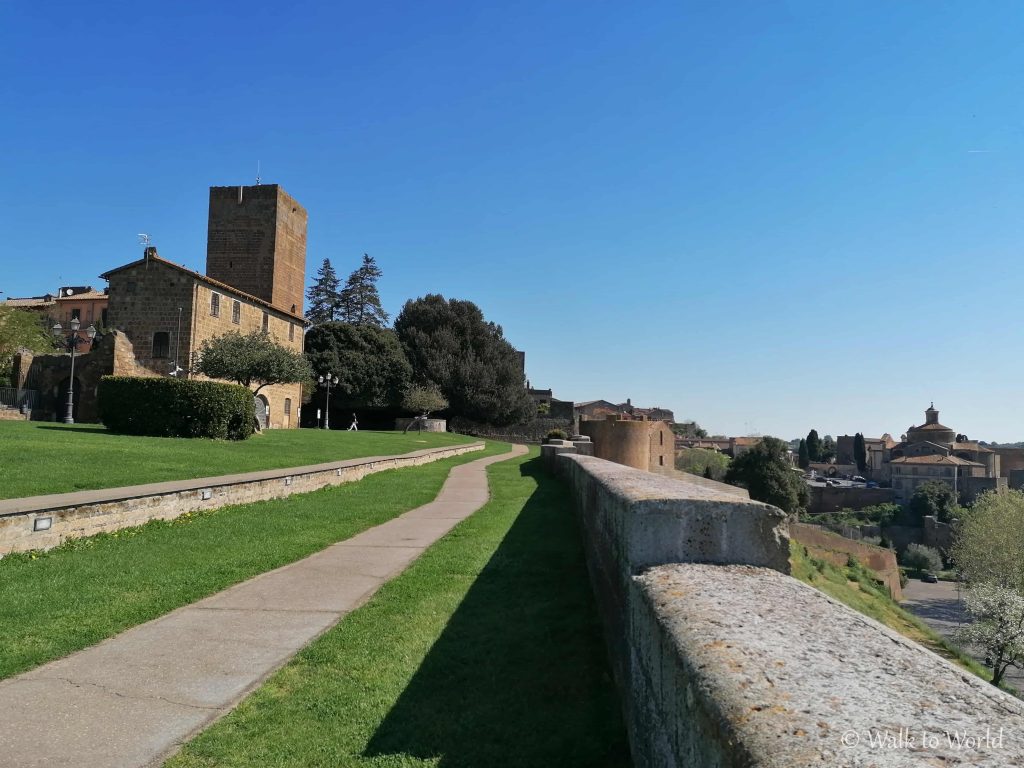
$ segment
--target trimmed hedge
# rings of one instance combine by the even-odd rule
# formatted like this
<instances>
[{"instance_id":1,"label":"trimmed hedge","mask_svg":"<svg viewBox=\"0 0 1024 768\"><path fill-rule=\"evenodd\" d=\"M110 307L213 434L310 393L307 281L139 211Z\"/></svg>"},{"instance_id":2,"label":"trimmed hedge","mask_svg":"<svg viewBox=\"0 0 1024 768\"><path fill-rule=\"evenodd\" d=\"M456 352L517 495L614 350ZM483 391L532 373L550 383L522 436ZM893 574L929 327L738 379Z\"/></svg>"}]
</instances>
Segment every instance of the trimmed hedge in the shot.
<instances>
[{"instance_id":1,"label":"trimmed hedge","mask_svg":"<svg viewBox=\"0 0 1024 768\"><path fill-rule=\"evenodd\" d=\"M180 380L175 378L153 377L103 376L98 391L99 418L110 431L134 435L242 440L253 434L255 420L254 395L244 386L210 381Z\"/></svg>"}]
</instances>

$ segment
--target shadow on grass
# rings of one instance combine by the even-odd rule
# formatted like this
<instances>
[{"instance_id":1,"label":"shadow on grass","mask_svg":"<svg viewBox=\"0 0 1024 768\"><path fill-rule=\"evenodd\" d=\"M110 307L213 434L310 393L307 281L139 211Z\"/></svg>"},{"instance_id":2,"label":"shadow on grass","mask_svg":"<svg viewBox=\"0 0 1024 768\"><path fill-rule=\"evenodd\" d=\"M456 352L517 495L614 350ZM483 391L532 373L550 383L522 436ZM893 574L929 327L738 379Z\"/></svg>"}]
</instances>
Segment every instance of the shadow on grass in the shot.
<instances>
[{"instance_id":1,"label":"shadow on grass","mask_svg":"<svg viewBox=\"0 0 1024 768\"><path fill-rule=\"evenodd\" d=\"M582 546L568 493L560 483L542 471L538 459L523 465L522 474L534 477L539 485L474 583L408 685L368 743L363 756L406 755L424 759L439 758L439 766L628 766L628 746L584 561Z\"/></svg>"},{"instance_id":2,"label":"shadow on grass","mask_svg":"<svg viewBox=\"0 0 1024 768\"><path fill-rule=\"evenodd\" d=\"M116 434L103 427L85 427L74 425L60 425L54 424L52 425L39 425L38 429L48 430L65 431L77 433L95 433L109 435Z\"/></svg>"}]
</instances>

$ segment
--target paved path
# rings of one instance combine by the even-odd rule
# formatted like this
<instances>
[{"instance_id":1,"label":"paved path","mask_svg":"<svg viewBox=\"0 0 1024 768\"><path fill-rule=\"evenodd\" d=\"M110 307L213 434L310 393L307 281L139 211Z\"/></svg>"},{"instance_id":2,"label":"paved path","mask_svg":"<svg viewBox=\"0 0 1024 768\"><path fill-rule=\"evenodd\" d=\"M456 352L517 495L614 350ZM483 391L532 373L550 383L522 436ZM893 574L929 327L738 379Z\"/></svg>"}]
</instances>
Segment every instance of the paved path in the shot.
<instances>
[{"instance_id":1,"label":"paved path","mask_svg":"<svg viewBox=\"0 0 1024 768\"><path fill-rule=\"evenodd\" d=\"M304 646L370 597L384 583L402 571L428 547L488 501L486 465L526 453L519 445L512 452L454 467L436 500L300 561L262 575L125 632L98 645L0 683L0 766L23 768L128 768L159 765L182 743L228 711Z\"/></svg>"},{"instance_id":2,"label":"paved path","mask_svg":"<svg viewBox=\"0 0 1024 768\"><path fill-rule=\"evenodd\" d=\"M926 583L911 577L902 591L904 599L901 605L955 645L960 645L952 638L958 627L970 620L958 595L956 582L940 581L936 583ZM1024 671L1010 667L1006 672L1004 678L1008 684L1020 691L1024 692ZM984 653L980 648L967 647L965 651L976 658L979 662L983 662Z\"/></svg>"}]
</instances>

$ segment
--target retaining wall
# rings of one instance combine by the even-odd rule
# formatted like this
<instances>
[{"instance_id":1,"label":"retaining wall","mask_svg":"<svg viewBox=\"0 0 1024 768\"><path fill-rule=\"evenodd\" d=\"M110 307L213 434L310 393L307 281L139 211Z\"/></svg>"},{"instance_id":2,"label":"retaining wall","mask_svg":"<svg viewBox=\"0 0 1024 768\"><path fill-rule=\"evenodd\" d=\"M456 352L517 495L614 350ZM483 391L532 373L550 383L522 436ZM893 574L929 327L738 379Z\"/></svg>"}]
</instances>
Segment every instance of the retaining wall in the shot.
<instances>
[{"instance_id":1,"label":"retaining wall","mask_svg":"<svg viewBox=\"0 0 1024 768\"><path fill-rule=\"evenodd\" d=\"M819 526L799 523L790 523L790 534L793 539L806 547L812 556L826 560L838 566L845 566L850 555L854 556L866 567L878 575L888 589L893 599L897 601L902 599L899 568L894 550L860 542L826 530Z\"/></svg>"},{"instance_id":2,"label":"retaining wall","mask_svg":"<svg viewBox=\"0 0 1024 768\"><path fill-rule=\"evenodd\" d=\"M420 450L397 456L369 457L299 467L110 489L38 496L0 501L0 556L13 552L53 548L68 539L140 525L155 519L171 519L188 512L213 510L222 506L274 499L359 480L368 475L391 469L420 465L482 449L484 443L468 443L463 445Z\"/></svg>"},{"instance_id":3,"label":"retaining wall","mask_svg":"<svg viewBox=\"0 0 1024 768\"><path fill-rule=\"evenodd\" d=\"M637 766L762 766L802 768L806 766L1004 766L1024 763L1024 704L881 625L789 576L789 538L784 514L771 506L743 499L716 488L663 477L591 457L574 455L568 445L542 447L545 463L570 484L577 505L589 569Z\"/></svg>"}]
</instances>

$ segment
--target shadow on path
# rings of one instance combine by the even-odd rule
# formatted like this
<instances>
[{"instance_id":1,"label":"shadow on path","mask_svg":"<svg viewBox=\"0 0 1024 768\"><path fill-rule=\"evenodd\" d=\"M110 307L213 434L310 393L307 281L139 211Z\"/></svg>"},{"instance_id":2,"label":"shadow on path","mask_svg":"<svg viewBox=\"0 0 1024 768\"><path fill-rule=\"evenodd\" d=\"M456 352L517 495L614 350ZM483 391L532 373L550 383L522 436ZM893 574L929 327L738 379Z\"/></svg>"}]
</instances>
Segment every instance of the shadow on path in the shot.
<instances>
[{"instance_id":1,"label":"shadow on path","mask_svg":"<svg viewBox=\"0 0 1024 768\"><path fill-rule=\"evenodd\" d=\"M439 766L628 766L628 746L587 575L581 542L567 489L541 470L539 459L522 464L522 473L536 479L538 486L397 701L369 741L363 756L406 755L424 759L439 758Z\"/></svg>"}]
</instances>

